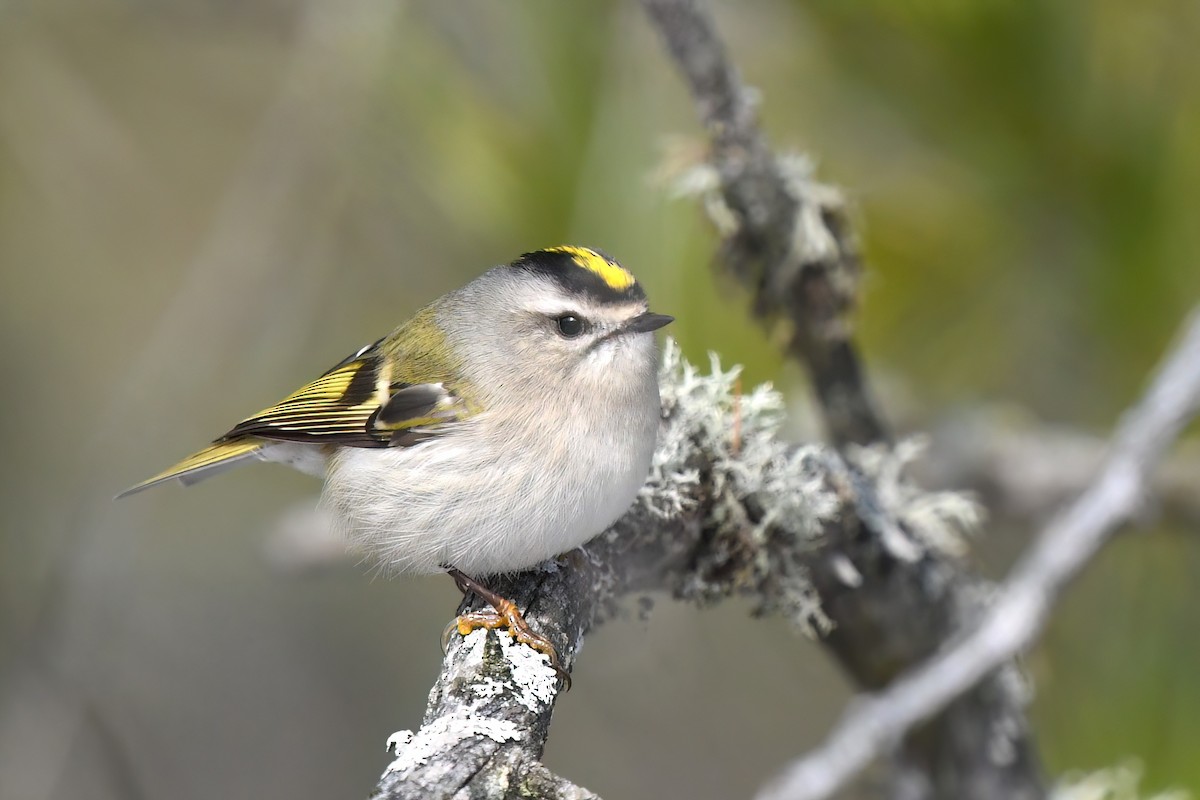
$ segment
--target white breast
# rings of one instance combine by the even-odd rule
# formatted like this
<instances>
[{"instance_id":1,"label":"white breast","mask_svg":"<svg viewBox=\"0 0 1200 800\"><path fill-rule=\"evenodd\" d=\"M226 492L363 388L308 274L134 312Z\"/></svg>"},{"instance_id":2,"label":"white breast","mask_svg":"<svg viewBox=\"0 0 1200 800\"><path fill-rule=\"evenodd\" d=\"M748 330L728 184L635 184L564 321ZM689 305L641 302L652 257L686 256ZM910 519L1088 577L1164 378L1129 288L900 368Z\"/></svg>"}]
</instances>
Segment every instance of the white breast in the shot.
<instances>
[{"instance_id":1,"label":"white breast","mask_svg":"<svg viewBox=\"0 0 1200 800\"><path fill-rule=\"evenodd\" d=\"M560 412L551 423L545 413L482 414L429 441L408 448L342 449L331 459L324 496L355 545L378 559L388 572L431 573L452 566L476 576L520 570L578 546L610 526L632 503L648 472L660 416L657 387L650 372L647 381L615 408L583 396L569 413Z\"/></svg>"}]
</instances>

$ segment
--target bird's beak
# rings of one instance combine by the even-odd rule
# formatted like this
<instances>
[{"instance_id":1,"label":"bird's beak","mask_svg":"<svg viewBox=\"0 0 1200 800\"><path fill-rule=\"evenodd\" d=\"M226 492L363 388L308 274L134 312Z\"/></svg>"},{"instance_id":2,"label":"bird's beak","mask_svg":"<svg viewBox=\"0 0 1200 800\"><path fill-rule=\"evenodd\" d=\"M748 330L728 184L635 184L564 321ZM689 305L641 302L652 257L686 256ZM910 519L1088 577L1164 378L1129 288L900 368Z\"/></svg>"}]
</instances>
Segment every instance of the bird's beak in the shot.
<instances>
[{"instance_id":1,"label":"bird's beak","mask_svg":"<svg viewBox=\"0 0 1200 800\"><path fill-rule=\"evenodd\" d=\"M657 330L674 321L674 317L667 315L645 312L631 319L621 327L621 333L645 333Z\"/></svg>"}]
</instances>

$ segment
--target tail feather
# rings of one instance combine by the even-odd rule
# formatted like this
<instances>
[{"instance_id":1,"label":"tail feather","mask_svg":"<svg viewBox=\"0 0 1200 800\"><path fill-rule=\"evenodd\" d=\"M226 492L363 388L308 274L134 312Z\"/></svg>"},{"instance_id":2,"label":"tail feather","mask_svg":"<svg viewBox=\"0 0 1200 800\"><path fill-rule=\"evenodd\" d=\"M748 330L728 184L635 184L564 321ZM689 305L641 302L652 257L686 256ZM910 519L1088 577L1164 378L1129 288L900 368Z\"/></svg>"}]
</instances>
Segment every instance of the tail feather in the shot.
<instances>
[{"instance_id":1,"label":"tail feather","mask_svg":"<svg viewBox=\"0 0 1200 800\"><path fill-rule=\"evenodd\" d=\"M263 440L242 439L216 443L188 457L164 471L118 494L117 499L131 495L177 478L183 485L188 486L238 465L249 459L262 459Z\"/></svg>"}]
</instances>

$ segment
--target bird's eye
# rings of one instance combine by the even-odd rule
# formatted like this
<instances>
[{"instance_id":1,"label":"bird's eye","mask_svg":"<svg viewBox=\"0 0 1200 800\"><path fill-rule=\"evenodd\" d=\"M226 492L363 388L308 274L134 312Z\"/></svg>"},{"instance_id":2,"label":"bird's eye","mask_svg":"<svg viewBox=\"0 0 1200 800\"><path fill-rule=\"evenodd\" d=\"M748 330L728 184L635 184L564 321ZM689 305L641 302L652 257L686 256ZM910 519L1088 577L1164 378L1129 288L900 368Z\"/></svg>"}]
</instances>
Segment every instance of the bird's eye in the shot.
<instances>
[{"instance_id":1,"label":"bird's eye","mask_svg":"<svg viewBox=\"0 0 1200 800\"><path fill-rule=\"evenodd\" d=\"M570 314L565 314L556 318L557 327L561 335L567 338L576 338L584 332L586 325L585 321L580 317Z\"/></svg>"}]
</instances>

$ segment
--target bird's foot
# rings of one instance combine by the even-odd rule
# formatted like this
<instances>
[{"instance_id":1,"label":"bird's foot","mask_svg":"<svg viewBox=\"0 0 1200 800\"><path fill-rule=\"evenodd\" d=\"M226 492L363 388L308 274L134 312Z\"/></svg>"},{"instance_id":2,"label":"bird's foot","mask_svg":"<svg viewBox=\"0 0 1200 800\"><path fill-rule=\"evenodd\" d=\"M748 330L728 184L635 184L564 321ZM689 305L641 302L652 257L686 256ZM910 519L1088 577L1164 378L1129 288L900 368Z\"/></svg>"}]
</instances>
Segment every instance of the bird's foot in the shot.
<instances>
[{"instance_id":1,"label":"bird's foot","mask_svg":"<svg viewBox=\"0 0 1200 800\"><path fill-rule=\"evenodd\" d=\"M526 621L515 603L493 592L456 569L450 569L449 573L461 591L473 593L492 606L493 610L471 611L458 616L447 629L443 639L444 646L451 631L456 630L462 637L477 629L505 630L514 640L546 655L566 690L570 689L571 677L562 666L554 645L545 637L534 631Z\"/></svg>"}]
</instances>

